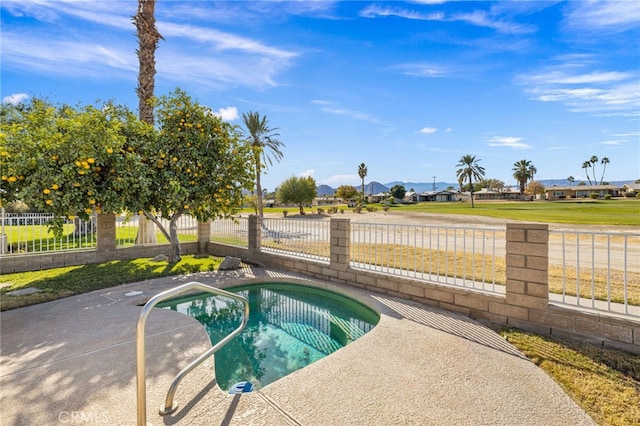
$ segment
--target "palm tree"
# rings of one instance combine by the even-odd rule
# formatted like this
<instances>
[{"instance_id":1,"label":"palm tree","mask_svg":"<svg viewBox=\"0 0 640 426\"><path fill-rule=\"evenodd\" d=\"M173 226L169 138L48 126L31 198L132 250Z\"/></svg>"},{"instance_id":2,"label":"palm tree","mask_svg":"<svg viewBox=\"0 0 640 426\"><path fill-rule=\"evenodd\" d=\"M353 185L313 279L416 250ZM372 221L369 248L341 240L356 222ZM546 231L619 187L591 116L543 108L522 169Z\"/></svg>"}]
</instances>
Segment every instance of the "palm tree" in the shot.
<instances>
[{"instance_id":1,"label":"palm tree","mask_svg":"<svg viewBox=\"0 0 640 426\"><path fill-rule=\"evenodd\" d=\"M481 160L478 159L474 156L466 154L461 158L456 166L458 169L456 174L460 182L464 181L465 177L469 181L470 191L471 207L474 208L473 189L473 179L480 180L485 174L485 169L477 164Z\"/></svg>"},{"instance_id":2,"label":"palm tree","mask_svg":"<svg viewBox=\"0 0 640 426\"><path fill-rule=\"evenodd\" d=\"M532 182L534 181L535 174L537 173L537 169L532 165L530 165L528 171L529 169L530 177L529 179L531 183Z\"/></svg>"},{"instance_id":3,"label":"palm tree","mask_svg":"<svg viewBox=\"0 0 640 426\"><path fill-rule=\"evenodd\" d=\"M364 180L367 175L368 171L367 167L365 163L361 163L358 167L358 174L362 181L362 196L360 202L361 206L363 204L364 200L364 189L365 183L364 185Z\"/></svg>"},{"instance_id":4,"label":"palm tree","mask_svg":"<svg viewBox=\"0 0 640 426\"><path fill-rule=\"evenodd\" d=\"M588 167L589 168L591 164L590 161L584 161L582 165L582 169L586 170L585 171L586 176L590 185L592 184L591 181L588 171Z\"/></svg>"},{"instance_id":5,"label":"palm tree","mask_svg":"<svg viewBox=\"0 0 640 426\"><path fill-rule=\"evenodd\" d=\"M532 178L532 173L535 168L529 160L524 159L514 163L512 171L513 171L513 176L519 184L520 192L522 198L524 199L524 193L527 182Z\"/></svg>"},{"instance_id":6,"label":"palm tree","mask_svg":"<svg viewBox=\"0 0 640 426\"><path fill-rule=\"evenodd\" d=\"M572 176L569 176L567 179L568 183L569 181L569 186L573 185L572 184L575 180L576 179Z\"/></svg>"},{"instance_id":7,"label":"palm tree","mask_svg":"<svg viewBox=\"0 0 640 426\"><path fill-rule=\"evenodd\" d=\"M604 177L606 169L606 165L610 163L610 160L607 158L609 157L603 157L601 160L601 164L604 166L600 182L600 185L602 185L604 181Z\"/></svg>"},{"instance_id":8,"label":"palm tree","mask_svg":"<svg viewBox=\"0 0 640 426\"><path fill-rule=\"evenodd\" d=\"M136 89L139 101L139 116L140 120L151 125L154 125L154 107L151 101L154 96L155 78L156 71L155 66L155 52L158 46L159 40L163 38L156 28L156 22L154 13L156 0L138 0L138 8L137 13L132 20L137 29L137 36L139 43L137 51L139 62L138 87ZM152 222L145 218L140 218L136 244L153 244L157 242L155 230Z\"/></svg>"},{"instance_id":9,"label":"palm tree","mask_svg":"<svg viewBox=\"0 0 640 426\"><path fill-rule=\"evenodd\" d=\"M133 22L137 29L137 35L139 43L139 47L137 51L139 62L138 86L136 90L139 100L139 116L141 120L150 124L154 124L153 105L150 101L154 96L155 78L156 71L155 66L155 52L158 46L159 40L163 38L156 28L154 12L156 0L138 0L138 8L137 13L133 18Z\"/></svg>"},{"instance_id":10,"label":"palm tree","mask_svg":"<svg viewBox=\"0 0 640 426\"><path fill-rule=\"evenodd\" d=\"M597 183L596 172L595 168L595 164L597 164L599 160L597 156L593 155L589 161L590 165L591 164L594 180L593 179L593 184L596 185Z\"/></svg>"},{"instance_id":11,"label":"palm tree","mask_svg":"<svg viewBox=\"0 0 640 426\"><path fill-rule=\"evenodd\" d=\"M280 134L275 132L279 128L270 128L266 116L261 117L259 112L250 112L242 114L242 120L246 128L247 143L252 147L254 158L254 162L256 177L256 191L259 217L263 217L263 194L261 186L261 169L272 165L271 153L276 161L280 161L284 156L280 148L286 146L276 138Z\"/></svg>"}]
</instances>

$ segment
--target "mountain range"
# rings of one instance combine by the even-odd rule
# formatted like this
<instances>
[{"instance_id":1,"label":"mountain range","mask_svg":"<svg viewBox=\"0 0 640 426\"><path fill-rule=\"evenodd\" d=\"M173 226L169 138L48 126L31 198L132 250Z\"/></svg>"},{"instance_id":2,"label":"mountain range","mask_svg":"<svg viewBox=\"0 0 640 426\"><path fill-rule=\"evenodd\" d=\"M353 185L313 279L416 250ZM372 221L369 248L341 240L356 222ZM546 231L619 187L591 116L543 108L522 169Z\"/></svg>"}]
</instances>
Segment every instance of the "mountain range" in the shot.
<instances>
[{"instance_id":1,"label":"mountain range","mask_svg":"<svg viewBox=\"0 0 640 426\"><path fill-rule=\"evenodd\" d=\"M456 190L458 189L458 183L438 182L409 182L393 181L384 184L374 181L365 184L365 195L389 192L390 188L396 185L403 185L407 192L412 189L416 192L429 192L434 190L439 191L452 187ZM546 187L559 186L568 186L571 184L565 179L549 179L538 181ZM327 185L318 185L317 190L318 196L329 196L334 194L337 190ZM634 180L627 180L623 181L610 181L609 184L619 186L634 182ZM361 186L357 184L356 189L360 190ZM575 182L570 185L574 186L579 182Z\"/></svg>"}]
</instances>

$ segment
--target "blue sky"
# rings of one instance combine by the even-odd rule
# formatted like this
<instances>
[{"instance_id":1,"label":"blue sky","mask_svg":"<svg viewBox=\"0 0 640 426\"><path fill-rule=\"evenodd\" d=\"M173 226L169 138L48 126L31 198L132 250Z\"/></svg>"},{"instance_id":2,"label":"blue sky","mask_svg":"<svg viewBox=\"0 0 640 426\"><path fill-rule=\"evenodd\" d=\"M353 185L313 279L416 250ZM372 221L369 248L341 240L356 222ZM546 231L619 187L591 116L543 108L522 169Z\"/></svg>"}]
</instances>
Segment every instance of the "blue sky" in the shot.
<instances>
[{"instance_id":1,"label":"blue sky","mask_svg":"<svg viewBox=\"0 0 640 426\"><path fill-rule=\"evenodd\" d=\"M159 0L156 6L157 27L164 38L157 51L156 95L167 94L178 86L237 125L243 112L256 111L268 117L271 126L279 128L280 140L286 144L283 160L270 167L262 185L271 191L291 175L312 175L320 185L360 184L357 168L363 161L368 167L367 181L409 181L418 182L456 182L455 165L464 154L477 155L488 176L513 185L512 165L523 158L531 161L537 169L536 179L563 179L570 175L586 181L582 163L594 156L609 158L605 181L640 179L640 1L574 1L566 2L501 1L497 2L395 1L179 1ZM88 104L109 99L136 109L137 66L135 28L131 23L138 1L2 0L1 6L1 98L8 103L39 96L55 102ZM595 166L598 179L603 166Z\"/></svg>"}]
</instances>

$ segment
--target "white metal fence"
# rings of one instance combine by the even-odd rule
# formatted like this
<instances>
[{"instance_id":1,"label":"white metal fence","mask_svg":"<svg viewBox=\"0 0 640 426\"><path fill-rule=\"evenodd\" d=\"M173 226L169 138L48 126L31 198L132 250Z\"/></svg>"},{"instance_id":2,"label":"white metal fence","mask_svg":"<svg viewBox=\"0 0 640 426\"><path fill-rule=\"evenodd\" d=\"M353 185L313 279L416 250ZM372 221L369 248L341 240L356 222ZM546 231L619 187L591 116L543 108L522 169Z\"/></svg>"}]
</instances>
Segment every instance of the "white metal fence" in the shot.
<instances>
[{"instance_id":1,"label":"white metal fence","mask_svg":"<svg viewBox=\"0 0 640 426\"><path fill-rule=\"evenodd\" d=\"M235 217L233 218L217 219L211 222L211 234L210 241L230 245L244 248L248 248L248 217Z\"/></svg>"},{"instance_id":2,"label":"white metal fence","mask_svg":"<svg viewBox=\"0 0 640 426\"><path fill-rule=\"evenodd\" d=\"M5 213L0 220L0 255L10 255L33 254L74 250L96 249L96 215L86 222L78 219L72 220L65 219L62 236L58 238L50 231L48 225L54 216L50 214L28 213L23 214ZM116 217L116 246L121 247L134 246L136 239L141 217L137 215L121 215ZM190 216L182 216L177 223L179 241L197 241L197 220ZM169 243L154 224L153 232L159 245ZM168 231L169 221L162 219L161 221Z\"/></svg>"},{"instance_id":3,"label":"white metal fence","mask_svg":"<svg viewBox=\"0 0 640 426\"><path fill-rule=\"evenodd\" d=\"M30 253L38 253L56 251L94 249L96 245L95 230L95 216L91 221L85 222L78 219L72 220L64 219L63 232L62 237L56 237L49 229L50 222L55 216L51 214L33 213L3 213L0 217L0 255L18 255Z\"/></svg>"},{"instance_id":4,"label":"white metal fence","mask_svg":"<svg viewBox=\"0 0 640 426\"><path fill-rule=\"evenodd\" d=\"M399 225L364 223L351 223L351 267L452 285L503 294L506 275L504 256L505 252L505 228L469 228L415 225Z\"/></svg>"},{"instance_id":5,"label":"white metal fence","mask_svg":"<svg viewBox=\"0 0 640 426\"><path fill-rule=\"evenodd\" d=\"M486 228L380 224L351 222L351 267L495 293L503 294L506 277L504 228ZM640 233L628 232L592 232L551 230L549 242L549 278L550 302L640 317ZM56 238L48 229L48 223L54 217L49 214L5 214L0 221L0 255L5 256L59 251L92 249L96 247L95 222L66 221L62 238ZM330 257L330 221L313 219L263 218L260 247L264 251L328 262ZM212 220L211 241L244 248L248 247L248 217ZM130 217L118 216L116 222L117 246L122 247L135 244L140 218L134 215ZM180 241L196 241L198 224L194 218L185 215L177 222ZM167 243L163 235L156 229L158 244Z\"/></svg>"},{"instance_id":6,"label":"white metal fence","mask_svg":"<svg viewBox=\"0 0 640 426\"><path fill-rule=\"evenodd\" d=\"M330 258L330 223L328 220L308 219L298 219L284 218L280 219L270 218L263 218L262 222L261 237L261 251L279 253L328 262Z\"/></svg>"},{"instance_id":7,"label":"white metal fence","mask_svg":"<svg viewBox=\"0 0 640 426\"><path fill-rule=\"evenodd\" d=\"M577 306L592 309L640 316L640 233L564 231L554 230L550 232L549 251L549 284L552 302Z\"/></svg>"},{"instance_id":8,"label":"white metal fence","mask_svg":"<svg viewBox=\"0 0 640 426\"><path fill-rule=\"evenodd\" d=\"M141 220L148 220L143 216L136 214L131 216L121 215L116 217L116 247L124 247L132 246L135 244ZM187 215L182 215L177 222L178 237L181 242L197 241L197 237L198 223L196 219ZM169 242L162 233L152 221L148 221L148 225L153 227L153 232L156 237L157 244L168 244ZM169 232L169 227L170 221L165 219L159 219L165 229Z\"/></svg>"}]
</instances>

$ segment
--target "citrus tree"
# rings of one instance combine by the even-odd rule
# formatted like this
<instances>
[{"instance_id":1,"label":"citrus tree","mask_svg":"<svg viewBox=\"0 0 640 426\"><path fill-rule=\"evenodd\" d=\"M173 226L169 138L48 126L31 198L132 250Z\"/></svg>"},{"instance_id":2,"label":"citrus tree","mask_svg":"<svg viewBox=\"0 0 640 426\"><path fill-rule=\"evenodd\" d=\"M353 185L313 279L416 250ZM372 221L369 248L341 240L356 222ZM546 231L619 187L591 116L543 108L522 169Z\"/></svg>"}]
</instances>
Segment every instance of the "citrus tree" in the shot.
<instances>
[{"instance_id":1,"label":"citrus tree","mask_svg":"<svg viewBox=\"0 0 640 426\"><path fill-rule=\"evenodd\" d=\"M304 206L310 204L317 195L316 183L313 177L300 177L292 176L292 177L282 182L276 194L278 201L285 204L290 203L297 205L301 215L304 215Z\"/></svg>"},{"instance_id":2,"label":"citrus tree","mask_svg":"<svg viewBox=\"0 0 640 426\"><path fill-rule=\"evenodd\" d=\"M2 178L0 192L3 203L21 200L37 210L56 215L51 227L58 236L62 233L65 215L71 220L76 216L86 220L94 213L140 212L155 223L172 246L171 262L180 261L180 245L177 235L177 222L185 212L201 221L232 214L238 211L242 203L242 188L252 188L251 147L242 142L238 130L212 113L210 109L199 104L182 91L177 90L158 101L156 128L138 119L135 114L123 107L108 102L100 107L88 106L80 108L54 105L36 98L27 106L2 105L0 136L0 166ZM169 220L168 230L164 227L161 218Z\"/></svg>"},{"instance_id":3,"label":"citrus tree","mask_svg":"<svg viewBox=\"0 0 640 426\"><path fill-rule=\"evenodd\" d=\"M254 172L251 147L242 141L239 130L213 113L211 109L198 103L182 90L178 89L172 93L159 99L156 108L156 124L159 130L157 136L141 148L140 153L142 160L140 179L145 182L143 191L131 195L129 205L132 211L138 211L154 222L172 245L171 262L180 260L180 245L177 234L177 222L182 215L188 214L203 222L213 218L229 216L239 211L243 201L243 188L252 189ZM160 218L169 219L169 229L164 228Z\"/></svg>"},{"instance_id":4,"label":"citrus tree","mask_svg":"<svg viewBox=\"0 0 640 426\"><path fill-rule=\"evenodd\" d=\"M141 191L144 183L139 180L137 175L142 159L137 153L138 148L154 138L153 128L139 121L131 111L110 102L99 106L72 107L67 105L56 106L45 100L33 98L28 105L3 105L0 126L0 154L1 182L0 193L3 203L20 200L41 212L53 213L55 218L50 225L54 233L60 237L63 230L64 218L89 220L94 212L117 213L127 209L129 194Z\"/></svg>"}]
</instances>

